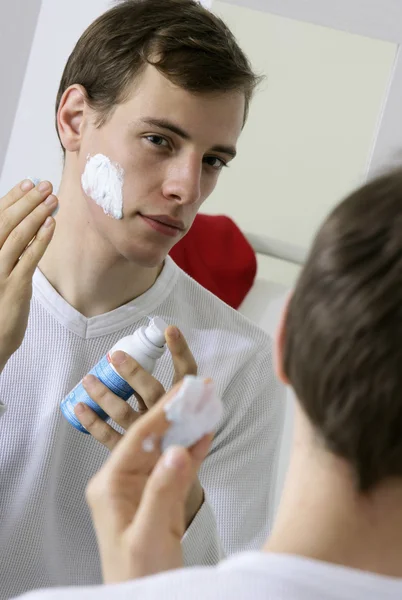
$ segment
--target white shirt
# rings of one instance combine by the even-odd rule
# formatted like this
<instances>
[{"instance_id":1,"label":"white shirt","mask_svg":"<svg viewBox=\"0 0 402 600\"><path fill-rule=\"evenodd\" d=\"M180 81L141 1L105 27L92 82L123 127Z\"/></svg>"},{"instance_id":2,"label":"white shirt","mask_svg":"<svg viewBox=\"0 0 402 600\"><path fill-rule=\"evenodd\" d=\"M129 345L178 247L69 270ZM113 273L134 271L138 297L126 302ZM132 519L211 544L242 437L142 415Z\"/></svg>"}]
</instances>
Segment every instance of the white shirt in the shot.
<instances>
[{"instance_id":1,"label":"white shirt","mask_svg":"<svg viewBox=\"0 0 402 600\"><path fill-rule=\"evenodd\" d=\"M154 286L139 298L107 314L86 318L69 305L52 287L40 271L36 272L28 329L22 346L10 359L0 378L0 399L8 406L0 422L0 599L8 598L35 588L68 585L90 585L102 582L95 536L84 495L86 485L108 456L108 451L92 438L74 429L62 416L59 406L62 399L118 340L148 322L147 316L161 316L167 323L179 325L198 363L200 375L212 377L224 404L224 416L216 434L211 451L200 471L200 478L207 498L183 538L185 565L212 565L219 561L223 549L227 553L260 548L270 529L269 511L273 501L275 473L282 422L285 391L274 376L272 362L272 341L266 334L192 280L169 257L161 274ZM171 385L173 374L171 359L168 351L158 363L154 375L168 389Z\"/></svg>"},{"instance_id":2,"label":"white shirt","mask_svg":"<svg viewBox=\"0 0 402 600\"><path fill-rule=\"evenodd\" d=\"M249 552L231 558L223 562L217 567L192 568L172 571L130 582L99 587L51 590L25 595L18 600L111 600L193 600L400 600L402 596L402 579L389 578L299 557Z\"/></svg>"}]
</instances>

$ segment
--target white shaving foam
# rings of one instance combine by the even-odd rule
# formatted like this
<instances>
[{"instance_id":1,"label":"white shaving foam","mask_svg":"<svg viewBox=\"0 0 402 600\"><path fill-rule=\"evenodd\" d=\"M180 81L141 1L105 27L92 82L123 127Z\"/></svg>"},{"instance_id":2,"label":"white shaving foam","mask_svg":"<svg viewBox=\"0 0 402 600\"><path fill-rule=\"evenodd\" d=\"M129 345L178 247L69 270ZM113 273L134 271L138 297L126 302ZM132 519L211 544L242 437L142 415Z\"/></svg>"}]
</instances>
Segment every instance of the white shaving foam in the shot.
<instances>
[{"instance_id":1,"label":"white shaving foam","mask_svg":"<svg viewBox=\"0 0 402 600\"><path fill-rule=\"evenodd\" d=\"M144 452L149 453L154 451L155 450L156 442L156 434L152 434L143 440L142 444L142 448Z\"/></svg>"},{"instance_id":2,"label":"white shaving foam","mask_svg":"<svg viewBox=\"0 0 402 600\"><path fill-rule=\"evenodd\" d=\"M216 392L213 382L206 382L202 377L186 376L177 395L164 407L167 420L171 422L171 426L165 434L161 443L161 448L163 452L170 446L177 445L184 447L192 446L208 433L213 432L223 415L223 404Z\"/></svg>"},{"instance_id":3,"label":"white shaving foam","mask_svg":"<svg viewBox=\"0 0 402 600\"><path fill-rule=\"evenodd\" d=\"M113 162L107 157L101 154L97 154L94 156L88 156L87 163L81 181L84 192L102 208L106 214L116 219L122 219L123 215L123 194L124 172L123 168L118 164Z\"/></svg>"},{"instance_id":4,"label":"white shaving foam","mask_svg":"<svg viewBox=\"0 0 402 600\"><path fill-rule=\"evenodd\" d=\"M35 186L39 185L40 181L41 181L40 179L35 177L28 176L24 179L27 179L31 181Z\"/></svg>"}]
</instances>

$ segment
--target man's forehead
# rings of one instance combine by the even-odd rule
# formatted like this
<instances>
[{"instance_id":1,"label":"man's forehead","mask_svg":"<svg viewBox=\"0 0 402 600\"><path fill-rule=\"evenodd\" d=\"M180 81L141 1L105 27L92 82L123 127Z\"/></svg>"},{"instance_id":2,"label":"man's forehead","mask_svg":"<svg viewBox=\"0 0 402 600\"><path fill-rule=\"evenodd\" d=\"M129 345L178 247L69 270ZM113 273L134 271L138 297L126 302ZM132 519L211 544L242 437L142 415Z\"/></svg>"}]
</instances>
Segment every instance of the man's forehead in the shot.
<instances>
[{"instance_id":1,"label":"man's forehead","mask_svg":"<svg viewBox=\"0 0 402 600\"><path fill-rule=\"evenodd\" d=\"M133 120L150 118L170 120L187 131L200 126L205 129L209 126L227 137L230 136L230 143L235 143L243 127L246 101L244 92L235 90L231 91L222 90L202 92L196 92L190 91L170 81L153 66L147 66L133 84L133 89L128 102L133 110Z\"/></svg>"}]
</instances>

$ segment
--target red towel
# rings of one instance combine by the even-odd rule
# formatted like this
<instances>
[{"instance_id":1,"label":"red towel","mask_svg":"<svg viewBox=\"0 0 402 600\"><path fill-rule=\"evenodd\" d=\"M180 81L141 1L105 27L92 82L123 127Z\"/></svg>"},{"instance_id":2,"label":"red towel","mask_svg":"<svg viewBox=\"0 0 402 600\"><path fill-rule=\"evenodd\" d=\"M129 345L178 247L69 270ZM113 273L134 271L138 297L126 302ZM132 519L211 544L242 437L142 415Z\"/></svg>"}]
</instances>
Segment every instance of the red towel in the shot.
<instances>
[{"instance_id":1,"label":"red towel","mask_svg":"<svg viewBox=\"0 0 402 600\"><path fill-rule=\"evenodd\" d=\"M257 264L255 252L243 234L234 222L228 216L217 216L198 214L190 230L185 237L172 248L170 255L177 264L189 275L199 283L229 305L236 309L239 307L253 284L257 269Z\"/></svg>"}]
</instances>

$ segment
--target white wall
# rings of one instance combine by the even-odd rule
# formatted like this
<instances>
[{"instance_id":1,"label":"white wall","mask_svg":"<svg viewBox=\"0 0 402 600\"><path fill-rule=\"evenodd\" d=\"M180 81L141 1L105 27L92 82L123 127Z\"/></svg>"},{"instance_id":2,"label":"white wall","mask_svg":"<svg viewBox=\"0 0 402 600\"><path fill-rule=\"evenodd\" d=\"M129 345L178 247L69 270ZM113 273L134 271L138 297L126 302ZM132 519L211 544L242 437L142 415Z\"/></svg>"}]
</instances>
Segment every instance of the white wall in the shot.
<instances>
[{"instance_id":1,"label":"white wall","mask_svg":"<svg viewBox=\"0 0 402 600\"><path fill-rule=\"evenodd\" d=\"M0 175L2 168L17 107L23 81L40 8L41 0L15 0L9 1L5 0L0 3L0 80L2 84L0 99Z\"/></svg>"},{"instance_id":2,"label":"white wall","mask_svg":"<svg viewBox=\"0 0 402 600\"><path fill-rule=\"evenodd\" d=\"M60 0L43 0L29 58L22 90L0 181L0 196L4 193L23 177L30 175L51 180L56 189L59 183L62 164L62 155L54 126L54 109L57 90L64 65L76 41L89 24L112 4L109 0L69 0L65 2ZM24 5L29 3L25 0Z\"/></svg>"},{"instance_id":3,"label":"white wall","mask_svg":"<svg viewBox=\"0 0 402 600\"><path fill-rule=\"evenodd\" d=\"M246 231L281 239L306 248L322 220L333 205L365 176L375 131L392 70L397 46L394 44L216 1L214 8L230 25L258 71L267 75L266 81L254 100L249 120L239 145L239 153L234 165L223 174L223 181L205 205L205 210L213 214L221 212L229 213ZM272 262L265 268L261 261L259 270L266 276L272 273Z\"/></svg>"}]
</instances>

